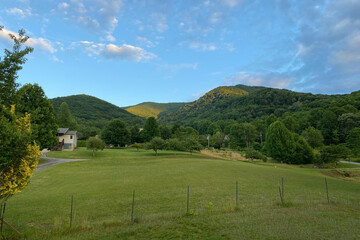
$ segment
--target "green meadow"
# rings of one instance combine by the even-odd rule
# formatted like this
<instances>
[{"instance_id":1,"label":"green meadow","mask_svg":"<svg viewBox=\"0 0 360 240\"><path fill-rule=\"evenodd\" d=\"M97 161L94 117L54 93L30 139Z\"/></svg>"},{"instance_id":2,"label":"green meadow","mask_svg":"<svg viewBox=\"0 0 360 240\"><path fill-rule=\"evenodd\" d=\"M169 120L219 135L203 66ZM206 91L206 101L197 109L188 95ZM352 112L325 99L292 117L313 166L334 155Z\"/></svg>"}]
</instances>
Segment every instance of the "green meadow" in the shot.
<instances>
[{"instance_id":1,"label":"green meadow","mask_svg":"<svg viewBox=\"0 0 360 240\"><path fill-rule=\"evenodd\" d=\"M90 159L86 161L66 163L47 168L35 173L28 187L7 201L5 220L17 229L29 239L360 239L360 183L350 178L346 181L327 174L327 170L270 163L221 160L196 153L192 155L181 152L161 151L157 158L153 151L126 149L107 149L99 153L93 158L90 151L82 149L72 152L50 152L48 157ZM284 180L284 205L280 202L279 189L282 176ZM135 189L134 221L131 222L132 193ZM70 206L72 195L74 199L72 226L70 230ZM8 228L4 227L4 235L10 239L16 237ZM330 203L328 203L325 185L325 177L327 177ZM186 214L188 185L190 190L189 205L189 213ZM236 181L238 181L238 208L236 208Z\"/></svg>"}]
</instances>

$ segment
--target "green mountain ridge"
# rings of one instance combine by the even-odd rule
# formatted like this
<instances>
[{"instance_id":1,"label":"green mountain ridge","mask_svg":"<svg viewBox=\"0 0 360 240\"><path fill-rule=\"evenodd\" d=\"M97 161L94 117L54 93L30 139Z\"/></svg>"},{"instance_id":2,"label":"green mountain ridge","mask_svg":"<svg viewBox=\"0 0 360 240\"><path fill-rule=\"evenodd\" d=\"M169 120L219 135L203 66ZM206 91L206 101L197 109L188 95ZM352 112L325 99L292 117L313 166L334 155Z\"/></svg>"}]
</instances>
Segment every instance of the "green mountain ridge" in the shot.
<instances>
[{"instance_id":1,"label":"green mountain ridge","mask_svg":"<svg viewBox=\"0 0 360 240\"><path fill-rule=\"evenodd\" d=\"M103 127L111 120L117 118L123 120L128 126L132 126L136 124L142 125L145 119L141 117L134 115L119 107L115 105L95 97L87 95L82 94L80 95L75 95L63 97L59 97L51 99L50 100L54 107L55 113L58 113L60 106L62 102L66 102L68 105L71 113L77 120L79 125L79 129L82 134L86 134L89 131L100 133Z\"/></svg>"},{"instance_id":2,"label":"green mountain ridge","mask_svg":"<svg viewBox=\"0 0 360 240\"><path fill-rule=\"evenodd\" d=\"M339 116L343 113L356 110L346 110L346 106L350 109L360 109L360 91L349 94L337 95L327 95L306 93L296 92L284 89L280 89L261 87L253 87L242 85L237 85L230 88L226 87L219 87L209 92L195 102L186 105L182 108L175 112L166 116L158 118L162 124L174 124L176 123L184 125L192 126L194 121L207 120L214 121L231 119L240 122L249 122L261 117L273 114L280 118L284 113L297 114L318 108L321 109L329 109ZM243 94L233 94L221 95L227 89L232 89L239 88Z\"/></svg>"}]
</instances>

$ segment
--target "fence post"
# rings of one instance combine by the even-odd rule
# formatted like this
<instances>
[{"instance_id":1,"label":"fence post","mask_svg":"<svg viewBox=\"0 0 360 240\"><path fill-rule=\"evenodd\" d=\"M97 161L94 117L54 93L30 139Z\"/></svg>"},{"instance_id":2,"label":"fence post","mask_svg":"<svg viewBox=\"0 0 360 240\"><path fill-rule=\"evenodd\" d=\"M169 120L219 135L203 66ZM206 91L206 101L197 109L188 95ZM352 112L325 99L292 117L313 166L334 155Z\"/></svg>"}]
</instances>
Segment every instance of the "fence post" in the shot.
<instances>
[{"instance_id":1,"label":"fence post","mask_svg":"<svg viewBox=\"0 0 360 240\"><path fill-rule=\"evenodd\" d=\"M328 203L330 203L329 199L328 188L327 182L327 178L325 176L325 180L326 190Z\"/></svg>"},{"instance_id":2,"label":"fence post","mask_svg":"<svg viewBox=\"0 0 360 240\"><path fill-rule=\"evenodd\" d=\"M135 190L133 190L133 194L132 205L131 220L131 222L133 222L133 218L134 208L134 204Z\"/></svg>"},{"instance_id":3,"label":"fence post","mask_svg":"<svg viewBox=\"0 0 360 240\"><path fill-rule=\"evenodd\" d=\"M236 181L236 209L238 209L238 181Z\"/></svg>"},{"instance_id":4,"label":"fence post","mask_svg":"<svg viewBox=\"0 0 360 240\"><path fill-rule=\"evenodd\" d=\"M73 194L71 198L71 202L70 217L70 229L72 226L73 212Z\"/></svg>"},{"instance_id":5,"label":"fence post","mask_svg":"<svg viewBox=\"0 0 360 240\"><path fill-rule=\"evenodd\" d=\"M188 184L187 193L187 213L189 213L189 186Z\"/></svg>"}]
</instances>

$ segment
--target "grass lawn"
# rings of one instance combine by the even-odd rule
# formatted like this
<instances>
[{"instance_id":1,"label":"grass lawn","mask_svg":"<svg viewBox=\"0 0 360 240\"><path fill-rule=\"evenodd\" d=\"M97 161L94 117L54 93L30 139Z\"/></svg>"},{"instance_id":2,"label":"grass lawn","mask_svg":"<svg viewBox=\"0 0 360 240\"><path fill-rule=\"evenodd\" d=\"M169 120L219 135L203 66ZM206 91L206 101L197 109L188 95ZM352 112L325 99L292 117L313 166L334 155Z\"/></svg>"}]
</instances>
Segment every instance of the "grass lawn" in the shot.
<instances>
[{"instance_id":1,"label":"grass lawn","mask_svg":"<svg viewBox=\"0 0 360 240\"><path fill-rule=\"evenodd\" d=\"M324 170L294 167L288 165L219 160L204 155L161 151L157 158L152 151L127 149L113 150L109 149L99 152L94 159L89 151L82 149L72 152L50 152L47 157L76 158L85 158L90 160L60 164L35 173L29 186L20 193L9 199L6 208L5 219L29 239L360 239L360 183L353 181L346 181L324 174ZM72 224L73 228L69 232L70 197L74 195L74 216ZM280 204L278 184L284 176L284 189L285 205ZM186 216L187 185L190 185L190 209L193 214ZM235 209L235 181L239 181L239 209ZM135 192L134 223L130 222L133 189ZM327 176L330 204L327 201L324 177ZM5 236L15 236L5 227Z\"/></svg>"}]
</instances>

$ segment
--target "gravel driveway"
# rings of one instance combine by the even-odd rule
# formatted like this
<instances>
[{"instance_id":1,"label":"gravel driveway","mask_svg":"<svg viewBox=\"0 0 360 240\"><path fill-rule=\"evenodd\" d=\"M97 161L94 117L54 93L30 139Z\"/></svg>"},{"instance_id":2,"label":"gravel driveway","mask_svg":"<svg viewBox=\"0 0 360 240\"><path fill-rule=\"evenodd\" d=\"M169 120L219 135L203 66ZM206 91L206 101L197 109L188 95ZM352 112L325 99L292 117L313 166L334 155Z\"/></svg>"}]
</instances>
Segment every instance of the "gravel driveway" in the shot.
<instances>
[{"instance_id":1,"label":"gravel driveway","mask_svg":"<svg viewBox=\"0 0 360 240\"><path fill-rule=\"evenodd\" d=\"M46 153L45 152L41 158L46 159L48 162L41 164L38 165L36 171L39 171L48 167L50 167L59 164L69 162L82 161L89 160L87 159L64 159L50 158L46 157Z\"/></svg>"}]
</instances>

